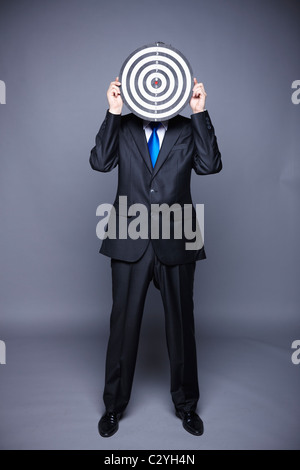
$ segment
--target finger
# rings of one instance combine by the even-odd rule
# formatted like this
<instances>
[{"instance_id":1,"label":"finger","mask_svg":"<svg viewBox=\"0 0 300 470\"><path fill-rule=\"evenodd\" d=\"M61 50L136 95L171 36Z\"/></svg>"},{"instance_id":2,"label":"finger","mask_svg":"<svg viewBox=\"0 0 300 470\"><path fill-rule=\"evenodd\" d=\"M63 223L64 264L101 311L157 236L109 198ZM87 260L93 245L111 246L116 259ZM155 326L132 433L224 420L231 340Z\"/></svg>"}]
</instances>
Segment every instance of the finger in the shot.
<instances>
[{"instance_id":1,"label":"finger","mask_svg":"<svg viewBox=\"0 0 300 470\"><path fill-rule=\"evenodd\" d=\"M112 85L111 88L111 94L115 96L120 95L120 91L119 87L118 87L114 85Z\"/></svg>"},{"instance_id":2,"label":"finger","mask_svg":"<svg viewBox=\"0 0 300 470\"><path fill-rule=\"evenodd\" d=\"M119 85L117 84L120 82L112 82L110 86L110 88L115 88L119 89Z\"/></svg>"},{"instance_id":3,"label":"finger","mask_svg":"<svg viewBox=\"0 0 300 470\"><path fill-rule=\"evenodd\" d=\"M193 97L199 97L202 93L203 95L203 91L198 87L199 88L194 88L193 91Z\"/></svg>"},{"instance_id":4,"label":"finger","mask_svg":"<svg viewBox=\"0 0 300 470\"><path fill-rule=\"evenodd\" d=\"M201 83L197 83L193 88L193 90L197 89L201 89L204 90L204 85Z\"/></svg>"},{"instance_id":5,"label":"finger","mask_svg":"<svg viewBox=\"0 0 300 470\"><path fill-rule=\"evenodd\" d=\"M115 86L113 85L119 86L122 84L118 81L114 81L110 83L110 86Z\"/></svg>"},{"instance_id":6,"label":"finger","mask_svg":"<svg viewBox=\"0 0 300 470\"><path fill-rule=\"evenodd\" d=\"M197 84L197 80L195 76L194 78L193 81L194 79L194 84Z\"/></svg>"},{"instance_id":7,"label":"finger","mask_svg":"<svg viewBox=\"0 0 300 470\"><path fill-rule=\"evenodd\" d=\"M205 97L208 95L205 93L197 93L197 92L193 94L193 98L198 98Z\"/></svg>"},{"instance_id":8,"label":"finger","mask_svg":"<svg viewBox=\"0 0 300 470\"><path fill-rule=\"evenodd\" d=\"M202 91L206 96L206 93L203 83L201 83L199 84Z\"/></svg>"},{"instance_id":9,"label":"finger","mask_svg":"<svg viewBox=\"0 0 300 470\"><path fill-rule=\"evenodd\" d=\"M198 85L193 88L193 93L195 97L196 94L199 98L200 95L208 96L207 95L203 86L204 85L200 86L200 84L196 84Z\"/></svg>"}]
</instances>

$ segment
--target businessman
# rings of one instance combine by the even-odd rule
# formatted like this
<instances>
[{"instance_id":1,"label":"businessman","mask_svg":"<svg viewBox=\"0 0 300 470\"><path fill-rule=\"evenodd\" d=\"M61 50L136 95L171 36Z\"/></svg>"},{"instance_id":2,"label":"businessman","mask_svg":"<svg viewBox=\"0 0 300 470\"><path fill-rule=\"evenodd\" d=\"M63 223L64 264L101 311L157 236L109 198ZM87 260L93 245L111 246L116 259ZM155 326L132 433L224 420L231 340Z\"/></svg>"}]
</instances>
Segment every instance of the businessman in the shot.
<instances>
[{"instance_id":1,"label":"businessman","mask_svg":"<svg viewBox=\"0 0 300 470\"><path fill-rule=\"evenodd\" d=\"M186 249L187 237L183 230L182 238L170 235L169 239L162 236L152 237L150 227L148 237L105 237L99 252L111 258L113 302L110 323L110 335L107 348L105 382L103 398L106 410L99 422L98 429L101 436L110 438L118 429L120 419L129 401L134 373L143 309L148 288L151 280L160 291L164 309L167 343L170 365L171 393L176 415L181 419L184 429L195 436L203 435L203 422L196 412L199 396L196 347L194 331L194 313L193 294L194 274L196 261L206 258L203 244L195 243L195 249ZM195 210L191 203L190 182L192 169L199 175L217 174L222 168L221 157L210 116L205 108L206 94L203 84L194 79L194 85L190 102L191 120L179 115L162 123L144 121L133 114L122 115L123 102L120 93L119 77L109 85L107 96L109 107L104 121L96 137L96 144L89 155L92 169L102 172L108 172L118 166L118 186L116 198L113 205L119 221L128 226L135 217L124 210L125 195L128 206L139 203L147 207L149 211L149 222L154 215L151 207L164 204L183 208L188 205L192 206L191 217L195 227L197 223ZM171 234L175 232L175 214L169 220Z\"/></svg>"}]
</instances>

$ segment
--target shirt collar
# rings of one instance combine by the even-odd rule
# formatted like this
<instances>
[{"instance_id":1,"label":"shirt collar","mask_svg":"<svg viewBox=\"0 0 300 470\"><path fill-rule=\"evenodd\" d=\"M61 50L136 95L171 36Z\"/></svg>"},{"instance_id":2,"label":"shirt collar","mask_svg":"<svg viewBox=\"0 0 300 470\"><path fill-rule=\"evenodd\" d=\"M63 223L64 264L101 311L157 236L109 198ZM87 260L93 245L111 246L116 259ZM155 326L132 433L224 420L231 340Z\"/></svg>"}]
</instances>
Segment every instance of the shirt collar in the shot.
<instances>
[{"instance_id":1,"label":"shirt collar","mask_svg":"<svg viewBox=\"0 0 300 470\"><path fill-rule=\"evenodd\" d=\"M144 130L149 126L151 121L145 120L143 120L143 128ZM168 121L161 121L162 126L165 128L165 132L167 130L168 126Z\"/></svg>"}]
</instances>

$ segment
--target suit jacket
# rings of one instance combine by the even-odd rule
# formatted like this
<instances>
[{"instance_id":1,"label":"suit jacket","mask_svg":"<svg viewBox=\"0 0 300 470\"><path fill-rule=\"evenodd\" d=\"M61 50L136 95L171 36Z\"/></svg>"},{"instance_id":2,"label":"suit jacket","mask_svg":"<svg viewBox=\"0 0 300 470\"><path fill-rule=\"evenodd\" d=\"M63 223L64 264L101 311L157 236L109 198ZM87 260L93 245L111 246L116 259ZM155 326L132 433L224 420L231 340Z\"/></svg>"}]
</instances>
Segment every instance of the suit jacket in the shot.
<instances>
[{"instance_id":1,"label":"suit jacket","mask_svg":"<svg viewBox=\"0 0 300 470\"><path fill-rule=\"evenodd\" d=\"M222 168L221 155L219 151L213 125L208 112L196 113L189 119L179 115L169 121L168 126L154 169L152 167L149 151L143 127L143 121L133 114L123 115L113 115L108 111L105 119L96 137L96 146L91 150L90 159L90 164L93 169L102 172L108 172L118 166L118 187L114 205L117 216L117 229L120 220L128 226L135 217L126 215L126 208L122 207L125 199L118 196L126 196L128 208L131 204L141 203L148 207L149 221L147 238L104 239L99 252L110 257L130 262L137 261L144 253L151 237L151 217L157 217L151 211L152 204L178 204L182 210L185 204L192 204L190 189L191 173L193 169L199 175L217 174ZM203 245L194 250L186 250L186 242L192 241L185 237L183 228L183 235L180 240L173 236L175 213L170 216L170 239L163 239L161 232L158 239L151 239L155 253L160 261L168 265L184 264L206 257ZM195 208L192 206L191 216L194 229L197 223Z\"/></svg>"}]
</instances>

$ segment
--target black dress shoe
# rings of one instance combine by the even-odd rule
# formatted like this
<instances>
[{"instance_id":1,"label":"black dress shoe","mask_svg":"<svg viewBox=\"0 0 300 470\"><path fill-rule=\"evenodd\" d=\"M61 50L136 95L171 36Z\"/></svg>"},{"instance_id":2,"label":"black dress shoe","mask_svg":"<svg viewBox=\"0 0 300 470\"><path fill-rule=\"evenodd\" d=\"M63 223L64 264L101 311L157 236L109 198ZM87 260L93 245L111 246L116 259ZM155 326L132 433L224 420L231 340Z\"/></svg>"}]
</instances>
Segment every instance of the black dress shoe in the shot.
<instances>
[{"instance_id":1,"label":"black dress shoe","mask_svg":"<svg viewBox=\"0 0 300 470\"><path fill-rule=\"evenodd\" d=\"M203 434L204 430L203 422L199 416L193 411L186 412L184 411L176 410L176 416L182 419L182 423L185 430L192 434L197 436L201 436Z\"/></svg>"},{"instance_id":2,"label":"black dress shoe","mask_svg":"<svg viewBox=\"0 0 300 470\"><path fill-rule=\"evenodd\" d=\"M118 431L120 415L114 412L106 412L102 417L99 422L98 424L98 428L99 434L103 437L110 437Z\"/></svg>"}]
</instances>

